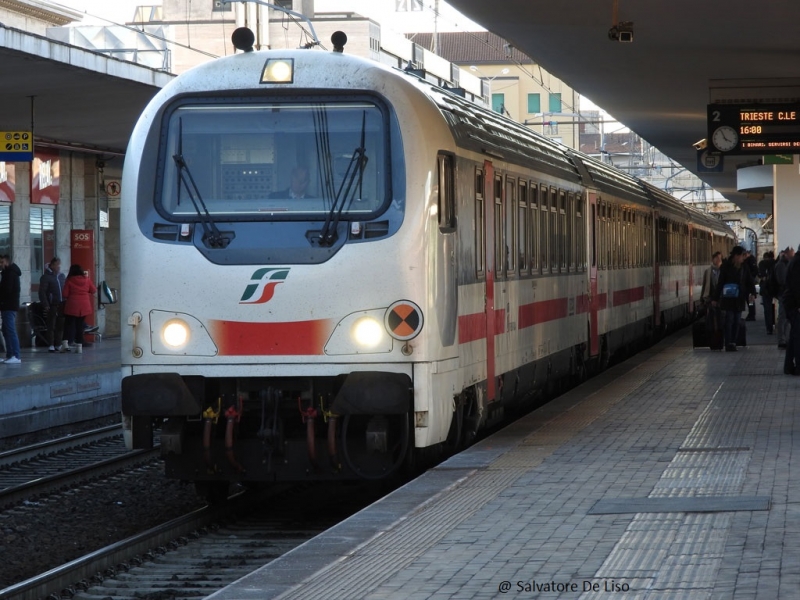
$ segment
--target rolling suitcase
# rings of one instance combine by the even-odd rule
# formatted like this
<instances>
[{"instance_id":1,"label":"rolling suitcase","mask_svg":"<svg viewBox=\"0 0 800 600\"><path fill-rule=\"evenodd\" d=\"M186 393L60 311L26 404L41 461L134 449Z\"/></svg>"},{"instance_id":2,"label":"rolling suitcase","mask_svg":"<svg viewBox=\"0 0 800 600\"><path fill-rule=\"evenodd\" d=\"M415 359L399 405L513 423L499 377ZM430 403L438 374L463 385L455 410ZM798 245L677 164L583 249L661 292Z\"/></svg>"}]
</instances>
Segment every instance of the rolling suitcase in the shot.
<instances>
[{"instance_id":1,"label":"rolling suitcase","mask_svg":"<svg viewBox=\"0 0 800 600\"><path fill-rule=\"evenodd\" d=\"M693 323L692 329L693 341L693 347L698 348L709 347L709 340L708 331L705 320L698 320Z\"/></svg>"},{"instance_id":2,"label":"rolling suitcase","mask_svg":"<svg viewBox=\"0 0 800 600\"><path fill-rule=\"evenodd\" d=\"M722 350L724 345L724 338L722 326L722 321L719 309L711 307L707 317L707 324L709 340L709 346L711 350Z\"/></svg>"}]
</instances>

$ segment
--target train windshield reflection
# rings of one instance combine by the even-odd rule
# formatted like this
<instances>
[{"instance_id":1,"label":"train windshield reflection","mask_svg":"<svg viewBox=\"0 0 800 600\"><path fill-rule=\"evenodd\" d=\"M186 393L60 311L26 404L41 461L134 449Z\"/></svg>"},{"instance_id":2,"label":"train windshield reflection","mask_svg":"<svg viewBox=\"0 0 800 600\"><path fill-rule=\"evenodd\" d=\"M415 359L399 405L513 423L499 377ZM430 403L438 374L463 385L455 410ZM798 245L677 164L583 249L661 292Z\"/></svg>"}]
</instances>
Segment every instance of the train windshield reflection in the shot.
<instances>
[{"instance_id":1,"label":"train windshield reflection","mask_svg":"<svg viewBox=\"0 0 800 600\"><path fill-rule=\"evenodd\" d=\"M181 184L181 169L176 167L176 157L180 157L192 176L198 193L210 215L245 216L249 218L294 217L325 218L334 208L341 218L356 217L362 219L380 210L387 199L388 156L386 119L382 110L371 102L328 101L320 103L189 104L180 106L168 114L168 132L162 148L163 175L160 195L161 209L175 217L197 218L197 212L186 186ZM361 157L356 188L352 176L354 155Z\"/></svg>"}]
</instances>

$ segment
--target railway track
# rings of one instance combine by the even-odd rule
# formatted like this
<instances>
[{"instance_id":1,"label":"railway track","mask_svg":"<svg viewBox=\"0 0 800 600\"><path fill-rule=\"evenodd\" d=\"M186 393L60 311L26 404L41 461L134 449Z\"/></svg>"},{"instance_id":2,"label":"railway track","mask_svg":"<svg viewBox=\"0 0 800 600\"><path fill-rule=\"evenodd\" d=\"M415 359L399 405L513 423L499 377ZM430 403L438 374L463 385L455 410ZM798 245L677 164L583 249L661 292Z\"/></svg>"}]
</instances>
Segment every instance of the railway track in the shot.
<instances>
[{"instance_id":1,"label":"railway track","mask_svg":"<svg viewBox=\"0 0 800 600\"><path fill-rule=\"evenodd\" d=\"M366 486L343 486L339 484L315 484L272 489L268 492L244 492L230 498L227 505L204 508L99 550L33 578L0 591L0 599L50 599L95 600L112 597L116 600L149 598L194 599L208 595L276 558L362 508L379 496L377 490L365 492Z\"/></svg>"},{"instance_id":2,"label":"railway track","mask_svg":"<svg viewBox=\"0 0 800 600\"><path fill-rule=\"evenodd\" d=\"M116 425L0 453L0 508L4 508L35 497L50 493L117 472L131 469L158 459L158 449L131 452L126 449L122 437L121 426Z\"/></svg>"}]
</instances>

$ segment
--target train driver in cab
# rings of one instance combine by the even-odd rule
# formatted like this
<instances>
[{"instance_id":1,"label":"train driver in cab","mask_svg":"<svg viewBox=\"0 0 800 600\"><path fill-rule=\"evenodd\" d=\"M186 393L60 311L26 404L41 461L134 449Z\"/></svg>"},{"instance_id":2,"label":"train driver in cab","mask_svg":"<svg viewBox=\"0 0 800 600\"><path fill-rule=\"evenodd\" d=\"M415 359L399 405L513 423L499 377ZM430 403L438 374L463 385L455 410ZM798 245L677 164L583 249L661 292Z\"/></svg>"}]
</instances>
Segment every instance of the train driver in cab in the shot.
<instances>
[{"instance_id":1,"label":"train driver in cab","mask_svg":"<svg viewBox=\"0 0 800 600\"><path fill-rule=\"evenodd\" d=\"M311 198L308 188L310 181L310 173L308 167L302 166L297 166L292 169L290 186L288 188L274 192L269 195L270 199L279 199L283 198L296 199Z\"/></svg>"}]
</instances>

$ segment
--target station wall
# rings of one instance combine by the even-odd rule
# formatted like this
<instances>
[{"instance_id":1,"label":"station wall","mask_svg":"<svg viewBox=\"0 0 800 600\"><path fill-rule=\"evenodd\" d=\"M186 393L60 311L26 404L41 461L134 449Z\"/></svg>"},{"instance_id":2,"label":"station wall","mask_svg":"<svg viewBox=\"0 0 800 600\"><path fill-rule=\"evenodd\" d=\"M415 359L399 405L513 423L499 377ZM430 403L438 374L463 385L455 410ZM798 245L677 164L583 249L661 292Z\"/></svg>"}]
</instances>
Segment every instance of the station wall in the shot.
<instances>
[{"instance_id":1,"label":"station wall","mask_svg":"<svg viewBox=\"0 0 800 600\"><path fill-rule=\"evenodd\" d=\"M0 163L0 253L10 255L21 271L21 303L38 301L38 287L41 274L54 256L60 257L62 272L67 273L72 262L71 234L72 230L92 230L94 239L94 268L90 276L95 285L106 280L111 288L119 288L120 275L119 220L118 200L113 196L109 198L108 190L117 191L113 183L121 180L122 158L94 155L43 147L36 151L33 162ZM95 322L104 336L117 336L121 333L118 305L106 304L101 306L95 301Z\"/></svg>"}]
</instances>

